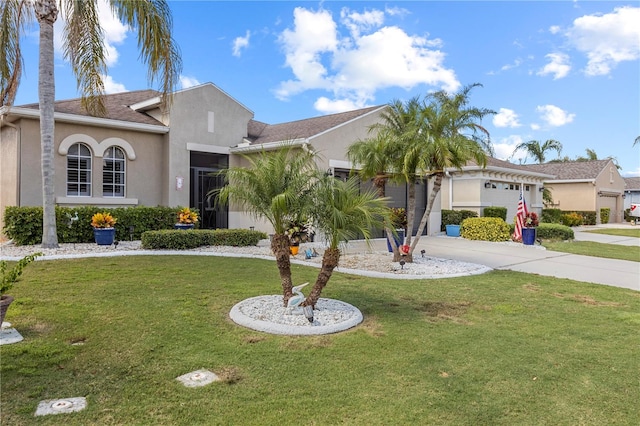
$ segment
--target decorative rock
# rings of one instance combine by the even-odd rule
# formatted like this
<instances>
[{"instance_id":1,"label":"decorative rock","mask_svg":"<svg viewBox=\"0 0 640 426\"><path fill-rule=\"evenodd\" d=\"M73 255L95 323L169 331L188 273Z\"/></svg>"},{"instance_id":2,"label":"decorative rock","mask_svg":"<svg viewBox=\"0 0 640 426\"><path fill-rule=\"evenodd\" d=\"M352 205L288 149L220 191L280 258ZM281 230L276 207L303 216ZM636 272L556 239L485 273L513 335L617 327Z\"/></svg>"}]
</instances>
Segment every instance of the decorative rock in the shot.
<instances>
[{"instance_id":1,"label":"decorative rock","mask_svg":"<svg viewBox=\"0 0 640 426\"><path fill-rule=\"evenodd\" d=\"M44 400L39 403L36 411L35 416L41 416L53 414L57 414L77 412L85 409L87 404L85 397L75 397L74 398L70 398L51 400Z\"/></svg>"},{"instance_id":2,"label":"decorative rock","mask_svg":"<svg viewBox=\"0 0 640 426\"><path fill-rule=\"evenodd\" d=\"M175 379L181 382L187 387L199 387L207 385L215 381L220 381L219 377L215 374L207 370L198 370L178 377Z\"/></svg>"}]
</instances>

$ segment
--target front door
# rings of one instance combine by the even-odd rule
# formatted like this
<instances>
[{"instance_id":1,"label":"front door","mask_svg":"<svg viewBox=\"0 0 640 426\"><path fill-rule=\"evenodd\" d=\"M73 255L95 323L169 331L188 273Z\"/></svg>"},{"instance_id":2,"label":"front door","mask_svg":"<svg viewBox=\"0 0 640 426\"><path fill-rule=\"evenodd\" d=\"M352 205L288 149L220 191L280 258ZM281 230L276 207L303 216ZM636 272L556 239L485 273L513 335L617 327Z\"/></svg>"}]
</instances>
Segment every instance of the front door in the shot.
<instances>
[{"instance_id":1,"label":"front door","mask_svg":"<svg viewBox=\"0 0 640 426\"><path fill-rule=\"evenodd\" d=\"M209 168L203 168L191 167L191 182L192 190L191 194L190 205L196 207L200 213L200 228L205 229L228 228L228 208L225 206L216 205L215 200L215 196L208 196L212 190L220 189L224 183L223 177L215 174L217 170Z\"/></svg>"}]
</instances>

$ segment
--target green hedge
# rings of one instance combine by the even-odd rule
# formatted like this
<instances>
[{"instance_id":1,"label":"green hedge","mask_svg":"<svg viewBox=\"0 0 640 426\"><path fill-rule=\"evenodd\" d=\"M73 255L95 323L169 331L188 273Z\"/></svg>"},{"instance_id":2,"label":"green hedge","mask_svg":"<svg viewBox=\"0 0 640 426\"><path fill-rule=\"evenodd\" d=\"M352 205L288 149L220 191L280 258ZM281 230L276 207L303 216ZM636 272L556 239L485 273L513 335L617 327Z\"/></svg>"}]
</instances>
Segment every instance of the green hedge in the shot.
<instances>
[{"instance_id":1,"label":"green hedge","mask_svg":"<svg viewBox=\"0 0 640 426\"><path fill-rule=\"evenodd\" d=\"M602 208L600 209L600 213L601 223L604 224L609 223L610 213L610 208Z\"/></svg>"},{"instance_id":2,"label":"green hedge","mask_svg":"<svg viewBox=\"0 0 640 426\"><path fill-rule=\"evenodd\" d=\"M558 224L553 224L541 223L537 228L536 237L545 240L574 240L574 231L569 227L564 225Z\"/></svg>"},{"instance_id":3,"label":"green hedge","mask_svg":"<svg viewBox=\"0 0 640 426\"><path fill-rule=\"evenodd\" d=\"M172 229L176 221L177 213L181 207L157 207L101 208L94 206L81 206L77 207L56 207L56 218L57 234L59 243L85 243L94 242L93 229L90 224L92 215L98 212L109 212L117 219L116 228L116 240L140 239L142 233L147 231L165 229ZM12 206L5 209L3 233L17 245L30 245L42 243L42 207L18 207ZM130 234L130 226L134 227L133 237Z\"/></svg>"},{"instance_id":4,"label":"green hedge","mask_svg":"<svg viewBox=\"0 0 640 426\"><path fill-rule=\"evenodd\" d=\"M541 217L539 222L548 223L555 223L559 224L562 223L562 210L549 208L550 209L542 209Z\"/></svg>"},{"instance_id":5,"label":"green hedge","mask_svg":"<svg viewBox=\"0 0 640 426\"><path fill-rule=\"evenodd\" d=\"M446 225L460 225L465 219L478 216L476 212L468 210L448 210L446 209L441 212L442 221L441 219L441 231L444 232L446 228Z\"/></svg>"},{"instance_id":6,"label":"green hedge","mask_svg":"<svg viewBox=\"0 0 640 426\"><path fill-rule=\"evenodd\" d=\"M146 249L168 249L172 250L191 249L206 246L255 246L262 239L268 238L265 233L258 231L238 229L197 230L171 230L149 231L143 233L141 239L142 247Z\"/></svg>"},{"instance_id":7,"label":"green hedge","mask_svg":"<svg viewBox=\"0 0 640 426\"><path fill-rule=\"evenodd\" d=\"M503 241L507 241L511 239L510 226L502 218L484 217L479 218L469 218L463 221L461 225L461 236L466 239L475 240L491 241L496 242Z\"/></svg>"},{"instance_id":8,"label":"green hedge","mask_svg":"<svg viewBox=\"0 0 640 426\"><path fill-rule=\"evenodd\" d=\"M488 207L485 207L483 211L483 217L491 217L500 218L506 222L507 212L507 208L505 207L492 206Z\"/></svg>"}]
</instances>

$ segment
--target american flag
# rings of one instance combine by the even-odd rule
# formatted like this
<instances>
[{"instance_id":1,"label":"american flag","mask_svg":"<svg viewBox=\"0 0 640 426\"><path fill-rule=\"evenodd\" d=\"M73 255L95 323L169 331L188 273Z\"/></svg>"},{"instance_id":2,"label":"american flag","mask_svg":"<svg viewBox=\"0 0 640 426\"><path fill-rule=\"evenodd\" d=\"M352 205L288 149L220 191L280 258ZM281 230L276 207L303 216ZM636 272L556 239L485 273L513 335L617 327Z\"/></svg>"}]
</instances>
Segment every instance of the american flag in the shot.
<instances>
[{"instance_id":1,"label":"american flag","mask_svg":"<svg viewBox=\"0 0 640 426\"><path fill-rule=\"evenodd\" d=\"M515 229L514 233L512 237L514 241L522 241L522 230L525 218L528 212L527 210L526 203L523 192L522 185L520 191L520 196L517 208L517 211L515 221Z\"/></svg>"}]
</instances>

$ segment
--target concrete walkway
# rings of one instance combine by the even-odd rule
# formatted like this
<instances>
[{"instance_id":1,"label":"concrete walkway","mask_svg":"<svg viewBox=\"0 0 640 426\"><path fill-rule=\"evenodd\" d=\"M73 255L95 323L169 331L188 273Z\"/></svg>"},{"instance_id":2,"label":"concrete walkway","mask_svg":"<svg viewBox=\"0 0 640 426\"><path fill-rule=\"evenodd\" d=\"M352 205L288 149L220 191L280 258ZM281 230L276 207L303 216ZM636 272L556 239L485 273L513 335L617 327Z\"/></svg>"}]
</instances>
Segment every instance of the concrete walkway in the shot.
<instances>
[{"instance_id":1,"label":"concrete walkway","mask_svg":"<svg viewBox=\"0 0 640 426\"><path fill-rule=\"evenodd\" d=\"M419 254L423 248L428 256L452 259L485 265L498 270L509 270L581 281L630 289L640 291L640 262L586 256L546 250L538 246L529 246L518 244L499 244L483 241L475 241L452 237L440 236L421 237L415 253ZM640 238L632 238L588 233L583 231L597 227L582 227L574 229L576 241L594 241L611 244L618 244L630 246L630 250L636 250L640 259ZM381 239L374 242L373 250L384 250L387 242Z\"/></svg>"}]
</instances>

